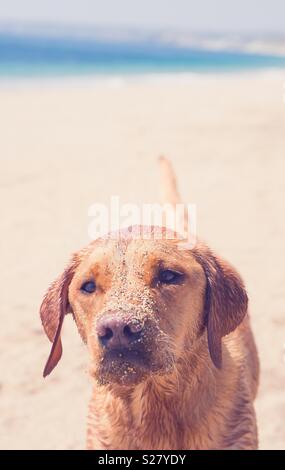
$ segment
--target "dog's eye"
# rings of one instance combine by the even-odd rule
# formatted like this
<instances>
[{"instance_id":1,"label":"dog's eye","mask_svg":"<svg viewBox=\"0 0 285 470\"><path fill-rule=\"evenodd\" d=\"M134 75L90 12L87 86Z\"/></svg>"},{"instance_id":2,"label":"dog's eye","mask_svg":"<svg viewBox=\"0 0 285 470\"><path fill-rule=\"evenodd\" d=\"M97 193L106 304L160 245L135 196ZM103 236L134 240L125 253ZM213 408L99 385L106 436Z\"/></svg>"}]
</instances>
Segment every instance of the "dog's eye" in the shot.
<instances>
[{"instance_id":1,"label":"dog's eye","mask_svg":"<svg viewBox=\"0 0 285 470\"><path fill-rule=\"evenodd\" d=\"M86 281L88 282L83 283L80 289L81 291L89 294L94 293L96 289L96 285L94 281Z\"/></svg>"},{"instance_id":2,"label":"dog's eye","mask_svg":"<svg viewBox=\"0 0 285 470\"><path fill-rule=\"evenodd\" d=\"M167 269L169 270L163 270L159 272L159 280L161 283L168 284L176 284L180 282L178 281L181 281L183 277L183 274L172 270Z\"/></svg>"}]
</instances>

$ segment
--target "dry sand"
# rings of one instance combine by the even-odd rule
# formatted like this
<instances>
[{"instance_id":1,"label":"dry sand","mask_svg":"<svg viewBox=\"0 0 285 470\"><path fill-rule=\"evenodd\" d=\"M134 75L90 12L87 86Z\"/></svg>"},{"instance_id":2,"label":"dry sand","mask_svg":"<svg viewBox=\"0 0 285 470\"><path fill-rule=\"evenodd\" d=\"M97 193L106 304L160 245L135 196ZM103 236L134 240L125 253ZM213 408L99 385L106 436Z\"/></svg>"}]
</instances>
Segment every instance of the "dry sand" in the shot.
<instances>
[{"instance_id":1,"label":"dry sand","mask_svg":"<svg viewBox=\"0 0 285 470\"><path fill-rule=\"evenodd\" d=\"M64 356L54 373L45 380L40 376L50 347L40 325L38 311L42 296L48 285L62 269L70 253L88 242L88 207L95 202L109 202L109 195L120 195L122 201L152 202L157 200L157 176L156 157L161 154L169 156L175 165L184 199L198 205L198 234L240 270L248 287L253 326L259 349L262 369L260 390L256 404L261 448L285 448L285 322L284 241L285 105L283 100L285 73L266 73L249 75L215 76L101 82L83 81L39 84L5 85L0 86L0 149L1 259L0 282L1 287L0 376L0 449L84 449L87 407L90 390L85 349L70 318L66 321L64 335Z\"/></svg>"}]
</instances>

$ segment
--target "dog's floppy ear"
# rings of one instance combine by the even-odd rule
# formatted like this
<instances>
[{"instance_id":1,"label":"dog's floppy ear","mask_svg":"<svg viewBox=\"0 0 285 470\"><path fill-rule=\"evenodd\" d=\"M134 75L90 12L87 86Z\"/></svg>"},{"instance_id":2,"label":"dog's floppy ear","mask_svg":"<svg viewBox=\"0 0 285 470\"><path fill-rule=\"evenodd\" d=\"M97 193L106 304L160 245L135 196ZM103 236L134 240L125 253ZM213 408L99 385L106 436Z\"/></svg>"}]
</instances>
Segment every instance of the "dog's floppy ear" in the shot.
<instances>
[{"instance_id":1,"label":"dog's floppy ear","mask_svg":"<svg viewBox=\"0 0 285 470\"><path fill-rule=\"evenodd\" d=\"M205 303L205 319L207 327L208 341L208 345L211 358L214 364L217 368L221 368L222 364L222 337L233 331L241 323L247 312L248 298L243 282L239 275L231 265L217 257L208 249L204 247L197 251L197 261L203 266L207 281Z\"/></svg>"},{"instance_id":2,"label":"dog's floppy ear","mask_svg":"<svg viewBox=\"0 0 285 470\"><path fill-rule=\"evenodd\" d=\"M68 289L74 273L77 264L75 258L73 258L70 263L64 271L52 284L49 288L44 298L40 308L40 314L42 323L45 331L49 339L53 344L46 364L44 369L43 376L46 377L52 371L59 361L62 355L61 332L63 322L65 315L71 311L68 301Z\"/></svg>"}]
</instances>

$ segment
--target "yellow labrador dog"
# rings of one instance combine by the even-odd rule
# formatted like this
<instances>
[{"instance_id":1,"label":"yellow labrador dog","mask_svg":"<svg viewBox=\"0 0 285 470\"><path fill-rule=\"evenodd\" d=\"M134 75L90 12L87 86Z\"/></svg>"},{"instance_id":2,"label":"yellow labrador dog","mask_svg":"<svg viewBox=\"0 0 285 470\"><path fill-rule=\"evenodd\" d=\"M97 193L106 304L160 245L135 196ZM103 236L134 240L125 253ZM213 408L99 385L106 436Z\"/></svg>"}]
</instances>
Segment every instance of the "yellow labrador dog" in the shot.
<instances>
[{"instance_id":1,"label":"yellow labrador dog","mask_svg":"<svg viewBox=\"0 0 285 470\"><path fill-rule=\"evenodd\" d=\"M247 311L248 301L244 284L235 269L199 241L192 249L180 249L181 239L167 228L134 226L117 232L117 238L101 237L73 255L65 270L50 287L41 305L40 313L45 332L53 344L43 375L48 375L56 365L62 355L61 330L66 313L72 313L79 332L89 351L90 359L90 371L94 384L89 411L87 449L141 449L145 450L204 449L256 449L258 444L255 413L253 403L257 391L259 370L257 354ZM179 199L170 163L162 158L160 162L165 181L164 193L172 205ZM164 236L156 237L158 229Z\"/></svg>"}]
</instances>

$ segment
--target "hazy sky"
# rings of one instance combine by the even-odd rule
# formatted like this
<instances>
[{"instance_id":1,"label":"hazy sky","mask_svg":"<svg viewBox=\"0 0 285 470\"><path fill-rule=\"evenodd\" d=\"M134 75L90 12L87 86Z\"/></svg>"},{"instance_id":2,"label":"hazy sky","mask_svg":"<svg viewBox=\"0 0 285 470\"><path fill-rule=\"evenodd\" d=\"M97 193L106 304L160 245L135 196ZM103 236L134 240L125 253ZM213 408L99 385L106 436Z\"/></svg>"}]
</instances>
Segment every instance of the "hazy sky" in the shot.
<instances>
[{"instance_id":1,"label":"hazy sky","mask_svg":"<svg viewBox=\"0 0 285 470\"><path fill-rule=\"evenodd\" d=\"M185 29L209 31L260 31L285 32L285 0L0 0L0 23L7 20L76 23L95 23L121 26L125 25L149 27L171 27L177 29Z\"/></svg>"}]
</instances>

